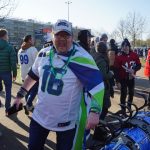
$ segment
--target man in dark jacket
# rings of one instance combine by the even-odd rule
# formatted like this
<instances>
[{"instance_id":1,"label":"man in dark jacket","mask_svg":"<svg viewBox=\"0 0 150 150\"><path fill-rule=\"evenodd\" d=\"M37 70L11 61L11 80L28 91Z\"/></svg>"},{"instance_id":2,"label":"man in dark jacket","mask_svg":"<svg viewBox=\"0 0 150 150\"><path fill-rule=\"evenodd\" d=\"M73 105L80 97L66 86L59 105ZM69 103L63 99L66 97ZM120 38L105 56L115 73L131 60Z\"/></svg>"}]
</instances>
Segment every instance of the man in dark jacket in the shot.
<instances>
[{"instance_id":1,"label":"man in dark jacket","mask_svg":"<svg viewBox=\"0 0 150 150\"><path fill-rule=\"evenodd\" d=\"M16 56L15 52L12 46L8 44L8 34L7 30L3 29L0 29L0 65L1 63L0 68L0 79L3 80L5 87L6 92L5 105L6 114L7 116L7 112L11 104L11 96L12 80L12 73L10 72L13 72L13 80L15 80L17 75L16 57Z\"/></svg>"},{"instance_id":2,"label":"man in dark jacket","mask_svg":"<svg viewBox=\"0 0 150 150\"><path fill-rule=\"evenodd\" d=\"M109 66L109 60L108 56L107 52L108 53L106 44L103 42L99 42L97 45L97 53L94 54L93 57L103 77L105 89L104 94L103 107L102 112L100 118L101 119L103 120L105 117L108 111L108 109L111 105L110 100L110 87L109 80L113 77L113 73L114 72L110 71Z\"/></svg>"},{"instance_id":3,"label":"man in dark jacket","mask_svg":"<svg viewBox=\"0 0 150 150\"><path fill-rule=\"evenodd\" d=\"M90 31L88 30L81 30L80 32L79 30L78 37L78 44L82 47L87 51L90 53L90 50L91 38L95 36L91 35Z\"/></svg>"},{"instance_id":4,"label":"man in dark jacket","mask_svg":"<svg viewBox=\"0 0 150 150\"><path fill-rule=\"evenodd\" d=\"M110 95L110 85L109 80L113 77L113 73L114 72L110 71L109 66L109 60L108 56L107 52L108 53L106 44L103 42L99 42L97 45L97 51L98 52L94 53L93 57L103 77L104 83L104 90L103 107L102 112L99 119L104 120L108 112L108 108L111 106ZM93 137L96 140L104 141L104 139L106 139L108 135L106 132L106 131L99 127L96 127L95 130Z\"/></svg>"}]
</instances>

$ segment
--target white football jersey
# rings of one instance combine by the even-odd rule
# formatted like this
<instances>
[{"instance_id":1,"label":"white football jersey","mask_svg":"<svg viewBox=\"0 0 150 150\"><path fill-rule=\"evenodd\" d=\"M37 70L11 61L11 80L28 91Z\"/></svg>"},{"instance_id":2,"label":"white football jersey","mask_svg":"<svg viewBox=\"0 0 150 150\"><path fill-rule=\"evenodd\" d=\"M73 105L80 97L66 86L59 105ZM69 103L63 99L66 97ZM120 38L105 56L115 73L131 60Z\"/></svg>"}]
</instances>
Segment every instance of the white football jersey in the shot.
<instances>
[{"instance_id":1,"label":"white football jersey","mask_svg":"<svg viewBox=\"0 0 150 150\"><path fill-rule=\"evenodd\" d=\"M21 76L22 80L25 80L25 78L27 74L32 66L35 60L38 53L37 49L35 47L31 47L25 50L20 49L18 53L18 61L20 65L21 69Z\"/></svg>"},{"instance_id":2,"label":"white football jersey","mask_svg":"<svg viewBox=\"0 0 150 150\"><path fill-rule=\"evenodd\" d=\"M63 131L68 130L74 128L78 117L79 107L80 109L81 94L83 87L81 83L69 67L68 69L68 66L66 72L62 78L62 80L56 79L50 70L50 64L49 55L50 47L47 47L40 51L40 52L35 61L33 67L32 65L32 70L35 75L39 77L39 83L38 98L33 114L33 119L39 123L42 126L47 129L55 131ZM64 71L64 70L60 68L64 65L64 62L57 53L55 53L53 59L53 66L58 68L58 69L56 74L59 78L60 72Z\"/></svg>"}]
</instances>

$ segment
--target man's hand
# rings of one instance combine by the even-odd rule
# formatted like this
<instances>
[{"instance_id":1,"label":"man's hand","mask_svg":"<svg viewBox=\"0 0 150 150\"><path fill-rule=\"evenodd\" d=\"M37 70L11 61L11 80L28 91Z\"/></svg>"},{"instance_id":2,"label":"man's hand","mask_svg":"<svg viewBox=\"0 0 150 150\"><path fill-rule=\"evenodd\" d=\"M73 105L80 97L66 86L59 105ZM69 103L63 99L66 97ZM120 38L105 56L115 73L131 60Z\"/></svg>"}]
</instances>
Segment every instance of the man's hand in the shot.
<instances>
[{"instance_id":1,"label":"man's hand","mask_svg":"<svg viewBox=\"0 0 150 150\"><path fill-rule=\"evenodd\" d=\"M13 106L15 104L17 109L19 109L19 105L22 103L21 100L21 99L16 97L14 101Z\"/></svg>"},{"instance_id":2,"label":"man's hand","mask_svg":"<svg viewBox=\"0 0 150 150\"><path fill-rule=\"evenodd\" d=\"M88 116L87 122L86 129L91 129L95 128L95 126L99 124L99 114L92 112L90 112Z\"/></svg>"},{"instance_id":3,"label":"man's hand","mask_svg":"<svg viewBox=\"0 0 150 150\"><path fill-rule=\"evenodd\" d=\"M130 68L129 70L128 68L128 72L131 74L134 74L134 70Z\"/></svg>"}]
</instances>

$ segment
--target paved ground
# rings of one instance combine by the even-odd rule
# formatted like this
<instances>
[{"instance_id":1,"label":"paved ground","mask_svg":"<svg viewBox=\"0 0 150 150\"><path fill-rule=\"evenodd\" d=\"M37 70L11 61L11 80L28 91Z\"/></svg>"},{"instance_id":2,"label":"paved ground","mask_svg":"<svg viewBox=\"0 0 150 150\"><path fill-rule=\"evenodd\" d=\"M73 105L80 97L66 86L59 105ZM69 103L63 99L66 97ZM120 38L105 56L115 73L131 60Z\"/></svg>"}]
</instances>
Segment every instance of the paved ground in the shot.
<instances>
[{"instance_id":1,"label":"paved ground","mask_svg":"<svg viewBox=\"0 0 150 150\"><path fill-rule=\"evenodd\" d=\"M24 113L24 111L21 111L17 114L19 115L14 115L8 118L9 117L5 117L4 109L3 105L0 109L0 130L3 134L4 135L0 137L0 150L27 150L28 137L29 125L29 121L30 123L31 116L26 116ZM136 90L140 91L143 90L150 91L150 85L147 79L143 77L143 67L139 73L138 71L136 82ZM51 150L55 149L55 135L54 133L50 133L48 137L48 139L45 146L45 150ZM112 107L109 109L112 111L116 111L119 107L118 108L119 98L119 91L116 91L115 93L115 97L116 98L112 99ZM16 91L19 89L19 85L15 84L13 84L12 100L12 102L15 95L16 95ZM141 105L142 104L142 100L140 97L136 96L135 95L134 101L137 105ZM4 93L3 91L0 95L1 95L2 102L4 105Z\"/></svg>"}]
</instances>

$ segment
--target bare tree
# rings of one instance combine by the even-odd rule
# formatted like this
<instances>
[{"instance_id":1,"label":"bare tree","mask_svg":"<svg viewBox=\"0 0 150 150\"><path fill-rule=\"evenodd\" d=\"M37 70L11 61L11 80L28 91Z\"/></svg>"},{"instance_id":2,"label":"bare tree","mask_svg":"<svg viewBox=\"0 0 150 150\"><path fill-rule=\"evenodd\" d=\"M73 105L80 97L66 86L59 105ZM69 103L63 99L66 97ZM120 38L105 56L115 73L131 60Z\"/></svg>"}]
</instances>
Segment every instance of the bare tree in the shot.
<instances>
[{"instance_id":1,"label":"bare tree","mask_svg":"<svg viewBox=\"0 0 150 150\"><path fill-rule=\"evenodd\" d=\"M110 38L117 40L115 41L120 40L120 34L118 30L114 30L110 35Z\"/></svg>"},{"instance_id":2,"label":"bare tree","mask_svg":"<svg viewBox=\"0 0 150 150\"><path fill-rule=\"evenodd\" d=\"M123 20L120 20L117 31L118 31L118 35L121 40L124 40L122 39L126 38L127 34L126 25L126 21L122 19Z\"/></svg>"},{"instance_id":3,"label":"bare tree","mask_svg":"<svg viewBox=\"0 0 150 150\"><path fill-rule=\"evenodd\" d=\"M10 13L14 10L15 6L15 0L0 0L0 21L2 21L7 17L9 17L7 16L11 14Z\"/></svg>"},{"instance_id":4,"label":"bare tree","mask_svg":"<svg viewBox=\"0 0 150 150\"><path fill-rule=\"evenodd\" d=\"M115 39L119 39L117 40L121 41L127 37L127 31L126 24L126 20L123 20L123 19L119 21L117 29L116 29L111 33L111 37Z\"/></svg>"},{"instance_id":5,"label":"bare tree","mask_svg":"<svg viewBox=\"0 0 150 150\"><path fill-rule=\"evenodd\" d=\"M135 43L136 39L141 38L145 27L145 18L138 14L134 12L133 13L129 13L127 16L127 18L125 22L126 28L126 32L128 36L129 37L130 37L133 43L133 47L135 47Z\"/></svg>"}]
</instances>

